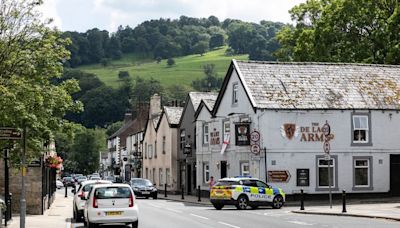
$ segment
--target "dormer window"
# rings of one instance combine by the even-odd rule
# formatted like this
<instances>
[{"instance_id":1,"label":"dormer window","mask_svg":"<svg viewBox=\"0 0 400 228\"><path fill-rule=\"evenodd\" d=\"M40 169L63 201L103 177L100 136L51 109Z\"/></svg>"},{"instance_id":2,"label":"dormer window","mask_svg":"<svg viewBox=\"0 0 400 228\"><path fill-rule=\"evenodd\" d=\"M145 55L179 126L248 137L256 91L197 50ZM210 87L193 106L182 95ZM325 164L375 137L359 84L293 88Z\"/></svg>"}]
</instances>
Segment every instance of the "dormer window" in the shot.
<instances>
[{"instance_id":1,"label":"dormer window","mask_svg":"<svg viewBox=\"0 0 400 228\"><path fill-rule=\"evenodd\" d=\"M234 105L238 103L238 83L234 83L233 86L232 102L233 105L234 103Z\"/></svg>"}]
</instances>

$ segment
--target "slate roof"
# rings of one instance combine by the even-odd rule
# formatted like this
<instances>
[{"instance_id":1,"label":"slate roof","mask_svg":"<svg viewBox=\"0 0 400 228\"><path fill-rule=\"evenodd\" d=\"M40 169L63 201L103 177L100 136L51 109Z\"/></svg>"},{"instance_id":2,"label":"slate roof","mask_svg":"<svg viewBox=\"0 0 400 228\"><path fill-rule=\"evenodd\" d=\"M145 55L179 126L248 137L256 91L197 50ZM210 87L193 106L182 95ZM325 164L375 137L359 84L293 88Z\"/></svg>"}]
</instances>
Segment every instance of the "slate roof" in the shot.
<instances>
[{"instance_id":1,"label":"slate roof","mask_svg":"<svg viewBox=\"0 0 400 228\"><path fill-rule=\"evenodd\" d=\"M219 93L213 92L190 92L189 95L189 97L193 105L195 111L197 110L201 102L201 100L205 100L206 103L208 100L208 106L209 104L212 108L213 104L210 103L214 103L217 98L218 94Z\"/></svg>"},{"instance_id":2,"label":"slate roof","mask_svg":"<svg viewBox=\"0 0 400 228\"><path fill-rule=\"evenodd\" d=\"M400 67L389 65L350 64L330 63L291 63L248 61L241 61L233 60L233 63L246 90L253 107L257 108L276 109L400 109Z\"/></svg>"},{"instance_id":3,"label":"slate roof","mask_svg":"<svg viewBox=\"0 0 400 228\"><path fill-rule=\"evenodd\" d=\"M180 121L181 116L183 111L183 107L176 107L168 106L164 106L164 111L167 118L169 124L174 125L178 125Z\"/></svg>"}]
</instances>

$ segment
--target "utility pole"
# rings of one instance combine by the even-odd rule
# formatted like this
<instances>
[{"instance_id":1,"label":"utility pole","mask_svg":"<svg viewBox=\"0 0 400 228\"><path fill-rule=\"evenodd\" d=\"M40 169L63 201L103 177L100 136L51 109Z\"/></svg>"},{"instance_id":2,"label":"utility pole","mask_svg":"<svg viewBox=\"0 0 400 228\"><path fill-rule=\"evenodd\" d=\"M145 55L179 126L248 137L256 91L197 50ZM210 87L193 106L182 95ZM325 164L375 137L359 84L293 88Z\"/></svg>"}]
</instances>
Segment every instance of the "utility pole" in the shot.
<instances>
[{"instance_id":1,"label":"utility pole","mask_svg":"<svg viewBox=\"0 0 400 228\"><path fill-rule=\"evenodd\" d=\"M22 152L21 171L21 188L20 207L20 228L25 228L26 207L26 202L25 195L26 191L25 187L26 169L26 155L27 141L26 143L27 137L27 133L26 126L25 124L23 131L23 148Z\"/></svg>"}]
</instances>

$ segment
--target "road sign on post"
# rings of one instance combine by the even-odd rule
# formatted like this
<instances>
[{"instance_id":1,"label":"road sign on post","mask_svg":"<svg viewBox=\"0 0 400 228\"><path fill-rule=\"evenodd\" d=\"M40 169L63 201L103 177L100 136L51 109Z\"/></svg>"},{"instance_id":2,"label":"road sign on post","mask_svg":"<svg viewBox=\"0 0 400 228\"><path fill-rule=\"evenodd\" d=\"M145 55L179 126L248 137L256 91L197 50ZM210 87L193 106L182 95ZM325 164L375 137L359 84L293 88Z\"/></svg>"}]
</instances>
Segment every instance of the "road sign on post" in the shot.
<instances>
[{"instance_id":1,"label":"road sign on post","mask_svg":"<svg viewBox=\"0 0 400 228\"><path fill-rule=\"evenodd\" d=\"M327 120L323 127L322 127L322 131L324 135L325 141L324 139L323 147L325 155L325 160L329 161L328 162L328 178L329 196L330 208L332 208L332 200L331 181L331 165L330 146L330 142L331 136L330 138L331 128Z\"/></svg>"},{"instance_id":2,"label":"road sign on post","mask_svg":"<svg viewBox=\"0 0 400 228\"><path fill-rule=\"evenodd\" d=\"M22 139L22 135L21 131L16 128L0 128L0 139Z\"/></svg>"}]
</instances>

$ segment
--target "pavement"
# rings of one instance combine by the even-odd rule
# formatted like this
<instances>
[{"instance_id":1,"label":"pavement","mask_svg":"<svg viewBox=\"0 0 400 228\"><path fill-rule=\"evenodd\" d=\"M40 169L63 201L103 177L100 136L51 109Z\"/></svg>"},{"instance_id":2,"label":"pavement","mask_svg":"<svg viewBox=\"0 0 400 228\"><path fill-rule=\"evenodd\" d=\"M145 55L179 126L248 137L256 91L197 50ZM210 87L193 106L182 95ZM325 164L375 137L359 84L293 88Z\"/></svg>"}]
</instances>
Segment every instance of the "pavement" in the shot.
<instances>
[{"instance_id":1,"label":"pavement","mask_svg":"<svg viewBox=\"0 0 400 228\"><path fill-rule=\"evenodd\" d=\"M299 209L291 210L291 212L299 214L327 215L334 216L349 216L356 217L375 218L388 219L398 221L400 221L400 197L393 197L389 198L362 199L354 199L348 200L346 207L347 212L343 212L342 202L339 200L334 201L331 209L327 201L305 201L305 210L300 210L300 201L287 201L285 205L293 208L297 207ZM204 205L211 205L208 197L201 197L199 201L197 196L187 195L182 199L181 195L168 195L166 196L159 194L158 198L168 200L193 204Z\"/></svg>"},{"instance_id":2,"label":"pavement","mask_svg":"<svg viewBox=\"0 0 400 228\"><path fill-rule=\"evenodd\" d=\"M54 202L49 209L45 211L43 215L26 215L25 227L30 228L56 228L54 227L61 228L71 228L72 206L73 202L73 198L70 194L66 199L64 196L64 189L60 189L62 190L57 190ZM13 215L13 219L9 222L7 227L12 228L20 228L20 217L17 215Z\"/></svg>"}]
</instances>

